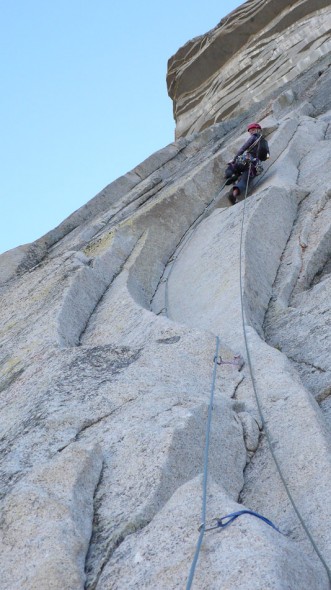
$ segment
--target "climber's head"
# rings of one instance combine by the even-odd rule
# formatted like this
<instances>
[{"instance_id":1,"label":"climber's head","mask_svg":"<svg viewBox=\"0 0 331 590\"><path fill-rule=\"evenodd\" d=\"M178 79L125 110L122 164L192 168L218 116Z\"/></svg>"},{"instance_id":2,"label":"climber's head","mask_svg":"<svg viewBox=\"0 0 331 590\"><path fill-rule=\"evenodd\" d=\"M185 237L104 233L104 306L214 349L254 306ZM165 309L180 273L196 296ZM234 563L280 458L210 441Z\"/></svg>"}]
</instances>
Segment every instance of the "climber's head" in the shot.
<instances>
[{"instance_id":1,"label":"climber's head","mask_svg":"<svg viewBox=\"0 0 331 590\"><path fill-rule=\"evenodd\" d=\"M252 123L248 125L247 130L248 132L252 133L256 133L262 130L261 126L257 123Z\"/></svg>"}]
</instances>

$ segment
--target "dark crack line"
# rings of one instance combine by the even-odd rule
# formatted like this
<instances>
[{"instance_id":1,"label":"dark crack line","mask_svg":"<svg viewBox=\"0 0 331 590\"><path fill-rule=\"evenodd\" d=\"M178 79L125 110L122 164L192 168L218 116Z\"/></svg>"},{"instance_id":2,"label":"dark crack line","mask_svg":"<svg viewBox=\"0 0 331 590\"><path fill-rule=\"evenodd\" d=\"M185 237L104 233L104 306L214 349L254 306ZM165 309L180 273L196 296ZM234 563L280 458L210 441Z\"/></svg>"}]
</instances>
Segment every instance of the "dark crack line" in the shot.
<instances>
[{"instance_id":1,"label":"dark crack line","mask_svg":"<svg viewBox=\"0 0 331 590\"><path fill-rule=\"evenodd\" d=\"M303 364L316 370L323 373L327 373L327 370L308 362L301 359L297 359L293 357L287 355L287 358L293 362L294 362L298 364Z\"/></svg>"},{"instance_id":2,"label":"dark crack line","mask_svg":"<svg viewBox=\"0 0 331 590\"><path fill-rule=\"evenodd\" d=\"M77 346L81 346L83 337L87 329L93 315L100 304L105 295L109 289L123 270L125 266L129 260L140 240L144 232L137 238L137 240L127 256L121 265L117 272L115 272L109 282L106 286L98 300L97 300L86 321L86 322L79 335L78 343L73 347Z\"/></svg>"},{"instance_id":3,"label":"dark crack line","mask_svg":"<svg viewBox=\"0 0 331 590\"><path fill-rule=\"evenodd\" d=\"M103 225L102 229L97 231L91 238L91 240L96 239L102 235L106 227L111 223L110 227L116 226L124 221L131 215L132 215L132 211L129 211L126 216L125 214L119 219L116 218L128 208L132 206L135 202L141 199L143 201L138 204L136 211L148 201L157 195L164 187L164 180L160 179L154 186L148 189L135 197L130 201L118 209L114 214L107 218ZM148 193L152 192L152 194Z\"/></svg>"},{"instance_id":4,"label":"dark crack line","mask_svg":"<svg viewBox=\"0 0 331 590\"><path fill-rule=\"evenodd\" d=\"M315 399L319 404L323 402L328 398L331 396L331 386L325 390L318 394Z\"/></svg>"},{"instance_id":5,"label":"dark crack line","mask_svg":"<svg viewBox=\"0 0 331 590\"><path fill-rule=\"evenodd\" d=\"M82 427L76 434L74 438L70 440L67 444L57 450L57 453L59 453L66 449L70 445L78 441L83 433L90 428L93 427L103 421L106 420L129 403L130 403L136 400L136 398L130 398L122 404L107 414L96 419L87 421Z\"/></svg>"},{"instance_id":6,"label":"dark crack line","mask_svg":"<svg viewBox=\"0 0 331 590\"><path fill-rule=\"evenodd\" d=\"M212 206L216 201L220 194L218 191L205 207L202 212L198 214L194 221L191 224L185 231L182 236L179 240L168 260L164 266L163 272L152 296L150 300L150 310L151 310L154 299L159 288L161 284L165 283L166 291L167 292L168 281L171 274L171 271L176 260L179 256L186 245L190 240L197 226L202 222ZM168 311L167 300L165 306L161 311L165 311L165 314L168 315ZM223 213L228 209L225 207L221 213ZM170 266L169 272L166 276L166 273Z\"/></svg>"},{"instance_id":7,"label":"dark crack line","mask_svg":"<svg viewBox=\"0 0 331 590\"><path fill-rule=\"evenodd\" d=\"M140 519L138 514L137 521L134 525L131 523L126 525L122 531L118 534L117 538L110 540L106 547L104 556L101 562L100 561L99 569L91 583L86 582L85 586L85 590L96 590L99 580L105 567L118 547L125 541L126 537L139 531L146 527L153 520L154 516L148 519Z\"/></svg>"},{"instance_id":8,"label":"dark crack line","mask_svg":"<svg viewBox=\"0 0 331 590\"><path fill-rule=\"evenodd\" d=\"M104 221L104 227L96 232L90 239L96 239L101 235L105 228L111 221L116 225L126 220L131 213L118 220L113 219L136 201L143 198L146 194L146 198L138 205L138 209L145 204L150 199L156 196L161 191L174 183L174 178L176 178L176 172L174 174L160 179L150 188L142 192L128 203L119 208L118 211L109 217L105 223ZM141 178L140 182L146 181L152 174L161 173L162 170L166 170L168 164L184 151L190 144L188 143L179 149L172 157L159 167L154 170L151 174L144 178L139 176L140 175L136 172L137 176ZM139 181L132 190L136 189L140 185ZM186 159L191 161L191 158L185 157ZM147 194L156 189L152 194ZM212 139L207 145L212 142ZM192 166L188 169L191 170Z\"/></svg>"},{"instance_id":9,"label":"dark crack line","mask_svg":"<svg viewBox=\"0 0 331 590\"><path fill-rule=\"evenodd\" d=\"M0 394L3 390L4 391L10 387L24 372L25 368L21 368L14 372L2 381L2 384L0 381Z\"/></svg>"},{"instance_id":10,"label":"dark crack line","mask_svg":"<svg viewBox=\"0 0 331 590\"><path fill-rule=\"evenodd\" d=\"M236 399L236 397L238 390L240 386L243 382L245 380L245 376L243 375L242 374L241 379L237 384L234 389L233 395L231 397L234 399Z\"/></svg>"},{"instance_id":11,"label":"dark crack line","mask_svg":"<svg viewBox=\"0 0 331 590\"><path fill-rule=\"evenodd\" d=\"M92 531L90 539L88 548L86 552L84 569L85 575L86 577L87 571L87 561L89 557L90 548L91 546L91 542L93 535L93 526L96 513L96 506L95 508L96 500L96 496L97 494L102 481L105 468L105 462L103 459L98 481L95 487L94 493L93 496L93 512L92 527Z\"/></svg>"},{"instance_id":12,"label":"dark crack line","mask_svg":"<svg viewBox=\"0 0 331 590\"><path fill-rule=\"evenodd\" d=\"M263 334L266 335L267 323L267 319L270 311L270 307L273 302L277 300L279 293L282 289L282 282L283 280L280 276L285 263L285 257L287 253L291 246L292 242L296 240L296 235L297 225L299 222L300 214L302 206L303 201L311 195L310 191L300 202L298 205L296 216L293 221L292 228L290 232L282 253L280 259L278 267L274 281L272 287L272 293L270 298L263 318L262 325ZM296 277L290 293L287 298L288 302L291 300L292 296L300 277L302 266L301 264L300 272L296 272ZM300 244L300 231L298 231L298 239ZM302 257L301 262L302 264Z\"/></svg>"}]
</instances>

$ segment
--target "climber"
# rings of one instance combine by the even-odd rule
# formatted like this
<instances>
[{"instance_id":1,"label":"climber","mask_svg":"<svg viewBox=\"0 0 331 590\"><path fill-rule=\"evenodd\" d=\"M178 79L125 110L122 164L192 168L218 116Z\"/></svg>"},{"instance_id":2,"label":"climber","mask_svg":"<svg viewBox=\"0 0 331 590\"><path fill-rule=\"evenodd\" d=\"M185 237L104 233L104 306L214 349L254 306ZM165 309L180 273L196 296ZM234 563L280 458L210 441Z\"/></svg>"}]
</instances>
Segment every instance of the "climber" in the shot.
<instances>
[{"instance_id":1,"label":"climber","mask_svg":"<svg viewBox=\"0 0 331 590\"><path fill-rule=\"evenodd\" d=\"M234 159L229 162L225 172L226 184L233 184L228 197L232 205L237 203L237 198L241 193L246 191L247 185L254 177L262 172L261 160L266 160L269 156L269 149L267 141L262 136L262 127L257 123L252 123L248 125L247 131L251 134L249 138L239 150Z\"/></svg>"}]
</instances>

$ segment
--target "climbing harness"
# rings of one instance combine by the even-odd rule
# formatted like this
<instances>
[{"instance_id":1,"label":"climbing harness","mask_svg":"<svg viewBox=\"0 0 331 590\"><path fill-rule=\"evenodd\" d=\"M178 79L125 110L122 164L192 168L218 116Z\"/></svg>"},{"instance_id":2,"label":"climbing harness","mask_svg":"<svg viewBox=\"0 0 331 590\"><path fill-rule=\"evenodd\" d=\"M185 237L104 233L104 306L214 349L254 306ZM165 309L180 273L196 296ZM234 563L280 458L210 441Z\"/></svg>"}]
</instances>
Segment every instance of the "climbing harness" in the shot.
<instances>
[{"instance_id":1,"label":"climbing harness","mask_svg":"<svg viewBox=\"0 0 331 590\"><path fill-rule=\"evenodd\" d=\"M247 156L245 152L244 154L240 155L235 158L234 162L231 166L238 174L242 174L247 168L249 164L250 160Z\"/></svg>"},{"instance_id":2,"label":"climbing harness","mask_svg":"<svg viewBox=\"0 0 331 590\"><path fill-rule=\"evenodd\" d=\"M254 511L249 510L245 509L246 510L241 510L227 515L220 518L213 519L216 523L216 524L205 529L205 531L209 531L214 530L218 528L224 528L231 524L235 520L241 515L248 514L256 517L260 519L273 528L281 534L283 534L272 522L272 521L265 517Z\"/></svg>"},{"instance_id":3,"label":"climbing harness","mask_svg":"<svg viewBox=\"0 0 331 590\"><path fill-rule=\"evenodd\" d=\"M243 203L243 207L240 237L239 260L240 301L243 333L247 359L252 385L257 406L261 421L262 427L265 432L270 452L287 495L296 515L315 551L326 571L330 582L331 582L331 571L319 550L294 500L284 477L279 463L273 448L269 429L265 420L258 392L249 349L244 312L243 288L242 275L242 263L243 253L242 255L243 244L244 226L249 175L248 178Z\"/></svg>"},{"instance_id":4,"label":"climbing harness","mask_svg":"<svg viewBox=\"0 0 331 590\"><path fill-rule=\"evenodd\" d=\"M249 153L248 149L247 152L245 152L239 156L236 157L235 161L235 165L238 170L241 170L241 173L245 171L248 167L253 165L255 169L255 176L259 176L261 175L263 171L263 167L261 163L258 159L259 158L252 158Z\"/></svg>"},{"instance_id":5,"label":"climbing harness","mask_svg":"<svg viewBox=\"0 0 331 590\"><path fill-rule=\"evenodd\" d=\"M214 366L211 393L208 416L205 449L203 487L202 514L202 522L199 528L199 536L187 583L186 590L190 590L191 588L202 543L205 532L219 528L223 529L228 526L241 515L246 514L252 515L262 520L281 534L283 534L270 520L256 512L248 510L238 511L219 518L214 519L216 526L207 527L205 522L206 510L209 439L211 424L211 412L212 408L216 375L216 366L219 364L234 364L236 357L232 361L224 361L218 353L219 341L219 337L216 337L216 352L214 358ZM240 300L243 332L248 365L255 397L261 421L262 427L265 431L270 451L285 490L293 508L304 530L327 573L329 579L331 582L331 572L328 566L320 552L301 515L296 505L285 480L276 456L272 446L269 430L265 421L258 392L249 349L244 314L243 287L242 280L242 253L246 204L250 173L248 175L244 198L241 228L240 235L239 270L240 276ZM251 162L248 167L250 172Z\"/></svg>"},{"instance_id":6,"label":"climbing harness","mask_svg":"<svg viewBox=\"0 0 331 590\"><path fill-rule=\"evenodd\" d=\"M201 519L201 523L199 527L199 535L193 560L191 566L187 583L186 590L190 590L191 588L205 532L218 528L222 529L229 525L237 518L243 514L250 514L262 520L281 534L283 534L269 519L255 512L248 510L243 510L215 519L216 525L212 527L206 527L206 513L207 493L209 443L217 365L229 364L239 365L241 361L235 354L233 361L225 361L218 352L219 348L219 337L216 336L216 350L214 358L214 363L206 432L204 462ZM246 204L252 161L249 161L249 172L244 196L240 238L239 270L240 276L240 299L242 323L247 360L255 398L263 429L264 429L271 454L289 500L300 522L316 553L324 567L331 583L331 572L307 527L296 505L283 475L273 448L269 430L265 421L257 389L248 343L244 313L242 274L242 255L244 227ZM202 220L213 203L227 183L228 179L226 179L219 192L183 236L177 248L177 254L171 257L171 261L174 263L194 231L197 224ZM166 286L164 311L168 314L168 281L173 268L173 264L165 280ZM261 164L261 173L263 168Z\"/></svg>"},{"instance_id":7,"label":"climbing harness","mask_svg":"<svg viewBox=\"0 0 331 590\"><path fill-rule=\"evenodd\" d=\"M240 361L240 356L236 354L233 361L224 361L218 352L220 343L218 335L216 338L216 349L214 359L213 373L210 398L206 431L204 459L203 491L202 498L201 523L198 530L199 534L195 552L191 566L187 583L186 590L190 590L191 588L199 555L201 549L204 533L208 530L212 530L211 527L206 528L205 520L206 516L207 489L208 469L209 441L210 435L213 404L217 365L228 364L234 364L239 365ZM212 528L224 527L228 525L239 516L239 512L215 520L220 523L221 523ZM246 199L248 189L249 179L249 174L248 175L245 196ZM227 524L223 524L223 520L228 518ZM265 517L258 515L259 518L265 519ZM249 165L249 173L250 170L251 162ZM276 527L272 524L275 529ZM170 274L169 272L168 279Z\"/></svg>"},{"instance_id":8,"label":"climbing harness","mask_svg":"<svg viewBox=\"0 0 331 590\"><path fill-rule=\"evenodd\" d=\"M262 174L263 170L263 165L261 164L261 160L263 161L267 160L270 156L268 143L262 135L259 135L250 147L242 154L238 155L235 159L235 167L238 171L243 172L251 165L250 174L251 176L252 166L254 170L254 176L258 176ZM253 148L257 146L257 155L253 158L252 152Z\"/></svg>"}]
</instances>

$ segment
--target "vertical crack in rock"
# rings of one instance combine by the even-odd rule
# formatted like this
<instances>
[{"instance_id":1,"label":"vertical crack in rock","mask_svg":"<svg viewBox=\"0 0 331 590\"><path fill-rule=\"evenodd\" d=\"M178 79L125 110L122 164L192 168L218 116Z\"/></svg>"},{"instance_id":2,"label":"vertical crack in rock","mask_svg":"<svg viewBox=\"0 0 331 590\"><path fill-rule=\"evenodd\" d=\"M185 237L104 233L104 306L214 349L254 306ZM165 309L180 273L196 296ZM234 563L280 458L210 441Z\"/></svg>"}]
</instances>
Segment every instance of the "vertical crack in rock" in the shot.
<instances>
[{"instance_id":1,"label":"vertical crack in rock","mask_svg":"<svg viewBox=\"0 0 331 590\"><path fill-rule=\"evenodd\" d=\"M324 128L319 127L323 131L320 142L316 133L317 144L313 143L309 152L303 160L300 182L310 188L309 196L300 204L296 221L282 260L278 275L273 288L273 296L264 323L265 334L269 343L283 351L293 361L304 383L315 396L327 386L331 377L326 350L327 328L331 311L328 302L328 264L331 254L331 212L329 195L331 183L328 173L323 170L323 177L310 187L311 180L309 172L313 161L322 169L322 164L319 160L321 150L327 152L329 142L324 140ZM313 367L319 367L320 371Z\"/></svg>"},{"instance_id":2,"label":"vertical crack in rock","mask_svg":"<svg viewBox=\"0 0 331 590\"><path fill-rule=\"evenodd\" d=\"M243 144L248 123L259 120L270 143L271 155L262 175L253 182L245 208L243 252L244 311L248 340L264 414L284 477L325 560L331 564L329 485L330 481L331 399L330 390L331 172L325 164L330 160L331 88L330 48L331 14L329 0L253 1L245 3L208 33L188 43L169 61L168 84L174 99L177 141L152 155L133 170L113 183L44 237L0 256L1 312L1 461L3 544L1 548L3 590L36 590L51 585L54 590L146 588L184 586L196 541L209 387L215 335L219 336L229 358L238 353L245 359L240 302L238 260L243 203L229 208L225 192L219 192L226 163ZM327 575L297 522L270 457L245 364L241 372L223 365L216 380L208 504L211 518L240 509L238 501L273 520L289 537L281 536L256 519L243 517L222 533L207 535L195 582L198 590L216 585L234 590L245 590L249 587L328 590Z\"/></svg>"},{"instance_id":3,"label":"vertical crack in rock","mask_svg":"<svg viewBox=\"0 0 331 590\"><path fill-rule=\"evenodd\" d=\"M159 449L157 453L156 469L152 468L152 485L147 498L137 496L132 514L122 514L121 523L111 532L101 534L103 541L100 547L101 522L96 509L96 525L93 536L87 568L88 576L87 589L93 590L97 587L105 568L108 568L113 555L127 537L147 526L181 485L203 471L203 464L205 428L208 408L205 404L188 412L177 404L164 411L153 415L153 422L163 422L164 433L160 441L155 441ZM210 454L210 471L214 480L223 484L230 497L237 498L242 486L242 474L246 461L246 451L243 442L242 427L231 407L231 403L224 398L222 403L218 402L214 409L214 424L212 435ZM105 501L105 493L110 494L111 484L104 480L103 489L99 490L100 501ZM172 412L179 417L179 424L174 429L172 425ZM223 443L221 457L218 452L220 436ZM95 572L96 558L101 549L102 553L98 560L98 566ZM149 479L151 466L146 469L145 477ZM103 527L111 529L111 523L104 522ZM135 485L139 485L138 489L142 486L136 481ZM123 488L122 494L127 494ZM94 562L94 568L89 569ZM113 512L113 518L117 518Z\"/></svg>"},{"instance_id":4,"label":"vertical crack in rock","mask_svg":"<svg viewBox=\"0 0 331 590\"><path fill-rule=\"evenodd\" d=\"M93 531L95 527L96 523L96 500L97 496L103 477L105 465L103 460L98 481L95 487L93 497L93 513L92 526L91 535L89 541L89 545L87 551L86 550L84 569L85 577L84 590L88 589L86 585L87 581L86 577L88 569L88 562L90 549L91 545L91 541L93 537ZM94 587L95 589L97 584L97 579ZM92 587L91 590L95 590Z\"/></svg>"},{"instance_id":5,"label":"vertical crack in rock","mask_svg":"<svg viewBox=\"0 0 331 590\"><path fill-rule=\"evenodd\" d=\"M102 465L100 448L95 447L88 449L78 445L72 447L53 460L34 469L18 484L6 498L3 509L3 531L2 558L6 561L14 546L17 555L24 564L24 572L17 568L17 562L11 562L11 566L2 575L3 588L19 588L34 589L47 587L50 581L54 590L62 590L66 588L75 588L83 590L85 581L84 564L92 527L93 505L93 494L99 478Z\"/></svg>"},{"instance_id":6,"label":"vertical crack in rock","mask_svg":"<svg viewBox=\"0 0 331 590\"><path fill-rule=\"evenodd\" d=\"M132 246L132 237L126 247L129 251L121 251L121 240L120 236L115 242L113 247L100 258L95 268L85 268L81 270L74 276L68 289L64 297L63 302L58 318L58 329L61 346L77 346L86 330L89 320L102 300L105 293L117 276L120 274L139 242L133 237L134 244Z\"/></svg>"},{"instance_id":7,"label":"vertical crack in rock","mask_svg":"<svg viewBox=\"0 0 331 590\"><path fill-rule=\"evenodd\" d=\"M89 429L95 426L108 419L116 413L121 410L129 403L134 402L136 398L130 398L124 402L119 406L115 408L110 412L104 415L97 418L91 419L85 422L77 433L73 439L64 446L58 449L57 453L61 453L64 450L70 445L79 441L84 433Z\"/></svg>"}]
</instances>

